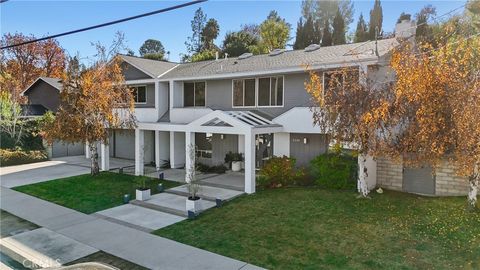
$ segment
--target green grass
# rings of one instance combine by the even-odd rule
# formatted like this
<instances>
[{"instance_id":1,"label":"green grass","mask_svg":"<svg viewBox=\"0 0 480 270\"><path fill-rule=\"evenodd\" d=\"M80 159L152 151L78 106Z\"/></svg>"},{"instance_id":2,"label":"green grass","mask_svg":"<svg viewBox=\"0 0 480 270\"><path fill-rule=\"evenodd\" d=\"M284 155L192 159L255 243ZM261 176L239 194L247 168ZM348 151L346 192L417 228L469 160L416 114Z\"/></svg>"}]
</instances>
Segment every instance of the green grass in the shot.
<instances>
[{"instance_id":1,"label":"green grass","mask_svg":"<svg viewBox=\"0 0 480 270\"><path fill-rule=\"evenodd\" d=\"M285 189L260 191L255 194L241 197L227 204L223 207L210 210L204 213L196 220L187 220L153 232L158 235L270 269L480 269L480 214L466 211L466 198L429 198L394 192L386 192L382 194L372 194L373 199L357 199L354 192L316 189L293 188Z\"/></svg>"},{"instance_id":2,"label":"green grass","mask_svg":"<svg viewBox=\"0 0 480 270\"><path fill-rule=\"evenodd\" d=\"M131 195L131 199L135 199L135 189L139 186L144 178L146 185L150 187L153 195L157 192L157 185L162 182L165 188L169 188L180 185L180 183L164 180L160 180L142 176L136 176L107 172L103 172L98 175L93 177L88 174L65 178L34 184L22 186L14 188L15 190L32 195L39 198L88 214L120 205L123 203L123 195L127 193Z\"/></svg>"}]
</instances>

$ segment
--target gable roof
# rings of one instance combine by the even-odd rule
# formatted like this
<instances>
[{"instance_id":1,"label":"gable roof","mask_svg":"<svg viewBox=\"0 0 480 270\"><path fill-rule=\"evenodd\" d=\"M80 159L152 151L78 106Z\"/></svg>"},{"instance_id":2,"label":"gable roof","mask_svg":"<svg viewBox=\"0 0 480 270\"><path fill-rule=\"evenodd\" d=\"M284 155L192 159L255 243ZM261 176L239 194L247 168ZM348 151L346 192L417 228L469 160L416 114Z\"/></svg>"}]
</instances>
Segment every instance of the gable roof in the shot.
<instances>
[{"instance_id":1,"label":"gable roof","mask_svg":"<svg viewBox=\"0 0 480 270\"><path fill-rule=\"evenodd\" d=\"M45 77L39 77L22 92L21 95L25 95L37 82L42 81L50 85L59 91L61 91L63 87L61 79L57 78Z\"/></svg>"},{"instance_id":2,"label":"gable roof","mask_svg":"<svg viewBox=\"0 0 480 270\"><path fill-rule=\"evenodd\" d=\"M153 78L156 78L162 75L178 65L177 63L170 62L164 61L147 59L139 57L131 56L124 55L120 54L120 57L126 62L130 64L141 71L145 73Z\"/></svg>"},{"instance_id":3,"label":"gable roof","mask_svg":"<svg viewBox=\"0 0 480 270\"><path fill-rule=\"evenodd\" d=\"M226 75L235 75L235 73L245 73L265 72L275 73L273 72L288 69L303 71L306 65L312 66L319 65L338 64L372 60L379 60L375 53L376 46L374 41L367 41L367 42L347 44L335 46L323 47L313 51L307 52L303 50L291 50L272 56L268 54L258 55L253 56L243 59L236 57L232 58L179 64L177 67L161 76L160 79L173 79L204 78ZM378 40L378 53L380 57L385 55L390 52L393 48L399 44L395 38Z\"/></svg>"}]
</instances>

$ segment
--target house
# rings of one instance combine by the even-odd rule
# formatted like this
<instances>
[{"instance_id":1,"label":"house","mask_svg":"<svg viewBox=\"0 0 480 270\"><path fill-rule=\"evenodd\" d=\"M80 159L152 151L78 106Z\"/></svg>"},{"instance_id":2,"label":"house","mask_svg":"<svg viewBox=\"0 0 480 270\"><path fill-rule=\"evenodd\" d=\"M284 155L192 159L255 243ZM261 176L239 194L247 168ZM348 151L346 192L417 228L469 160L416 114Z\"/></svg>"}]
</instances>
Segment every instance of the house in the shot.
<instances>
[{"instance_id":1,"label":"house","mask_svg":"<svg viewBox=\"0 0 480 270\"><path fill-rule=\"evenodd\" d=\"M192 161L187 153L190 144L196 146L197 161L213 165L224 163L225 154L230 151L244 154L244 175L243 190L247 193L254 193L256 171L269 157L285 155L295 157L299 165L307 165L312 158L327 151L329 142L326 134L322 134L312 123L310 96L305 90L304 83L308 78L307 67L327 75L329 71L342 67L350 67L367 72L367 76L386 73L385 58L398 43L395 38L328 47L310 46L303 50L275 50L268 54L260 55L245 54L239 57L227 58L191 63L172 63L121 55L126 84L133 88L135 101L135 114L138 121L136 130L112 130L109 144L100 146L101 166L103 170L109 170L109 157L113 156L135 160L135 174L144 175L144 164L154 163L158 169L166 161L173 168L189 168Z\"/></svg>"},{"instance_id":2,"label":"house","mask_svg":"<svg viewBox=\"0 0 480 270\"><path fill-rule=\"evenodd\" d=\"M22 114L29 118L42 116L48 111L57 112L60 102L60 93L62 90L62 84L60 78L40 77L36 80L22 92L22 95L27 97L28 101L27 104L22 105ZM54 158L59 157L81 155L85 155L85 147L83 143L67 144L56 140L50 147L46 147L49 156Z\"/></svg>"}]
</instances>

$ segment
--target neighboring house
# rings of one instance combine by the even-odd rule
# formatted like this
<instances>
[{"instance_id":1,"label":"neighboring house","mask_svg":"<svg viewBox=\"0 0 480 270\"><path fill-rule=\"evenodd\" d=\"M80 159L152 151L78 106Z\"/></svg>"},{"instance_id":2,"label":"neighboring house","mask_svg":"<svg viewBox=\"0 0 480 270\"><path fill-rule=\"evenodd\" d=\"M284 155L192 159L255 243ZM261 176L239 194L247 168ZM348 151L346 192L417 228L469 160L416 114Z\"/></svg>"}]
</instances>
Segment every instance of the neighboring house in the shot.
<instances>
[{"instance_id":1,"label":"neighboring house","mask_svg":"<svg viewBox=\"0 0 480 270\"><path fill-rule=\"evenodd\" d=\"M60 97L59 95L62 90L62 85L61 80L57 78L40 77L21 93L28 98L28 103L22 106L22 112L25 117L39 117L43 115L48 111L57 112L60 102ZM67 144L56 140L51 147L47 147L47 151L50 157L56 158L57 157L80 155L85 155L85 147L83 143Z\"/></svg>"}]
</instances>

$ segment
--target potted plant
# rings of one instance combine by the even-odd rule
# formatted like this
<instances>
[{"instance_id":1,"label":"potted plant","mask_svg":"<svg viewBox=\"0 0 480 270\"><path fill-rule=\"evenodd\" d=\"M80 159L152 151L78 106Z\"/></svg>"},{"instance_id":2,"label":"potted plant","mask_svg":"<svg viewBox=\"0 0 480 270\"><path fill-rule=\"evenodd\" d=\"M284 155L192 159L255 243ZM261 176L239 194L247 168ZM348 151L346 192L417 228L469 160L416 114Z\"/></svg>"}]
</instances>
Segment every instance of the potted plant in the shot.
<instances>
[{"instance_id":1,"label":"potted plant","mask_svg":"<svg viewBox=\"0 0 480 270\"><path fill-rule=\"evenodd\" d=\"M240 153L234 153L230 152L226 154L225 158L225 162L231 164L231 167L232 171L237 172L241 170L242 169L243 155Z\"/></svg>"},{"instance_id":2,"label":"potted plant","mask_svg":"<svg viewBox=\"0 0 480 270\"><path fill-rule=\"evenodd\" d=\"M141 183L140 187L137 187L136 192L136 199L141 201L145 201L151 198L151 191L150 189L146 187L146 181L145 177L141 177Z\"/></svg>"},{"instance_id":3,"label":"potted plant","mask_svg":"<svg viewBox=\"0 0 480 270\"><path fill-rule=\"evenodd\" d=\"M191 162L190 168L186 168L186 181L189 194L186 200L186 211L189 212L198 213L203 210L202 199L198 195L200 188L199 182L196 178L195 169L195 150L193 144L189 146L189 155Z\"/></svg>"}]
</instances>

